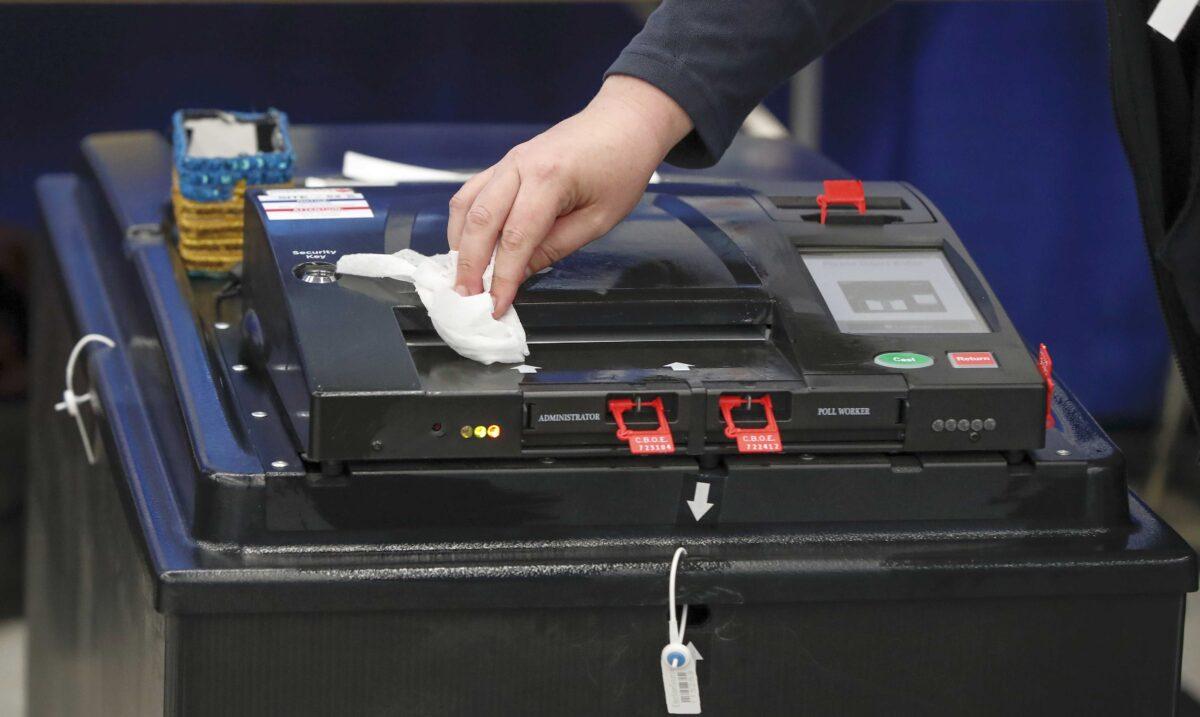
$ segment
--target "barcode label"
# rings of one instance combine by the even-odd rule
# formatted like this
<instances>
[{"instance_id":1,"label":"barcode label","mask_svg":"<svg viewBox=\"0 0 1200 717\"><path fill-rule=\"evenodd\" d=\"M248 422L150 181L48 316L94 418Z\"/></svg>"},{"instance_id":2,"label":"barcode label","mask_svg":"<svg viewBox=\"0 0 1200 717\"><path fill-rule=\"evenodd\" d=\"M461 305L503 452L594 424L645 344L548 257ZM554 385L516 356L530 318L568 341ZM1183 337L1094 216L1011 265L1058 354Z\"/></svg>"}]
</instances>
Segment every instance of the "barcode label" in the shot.
<instances>
[{"instance_id":1,"label":"barcode label","mask_svg":"<svg viewBox=\"0 0 1200 717\"><path fill-rule=\"evenodd\" d=\"M674 668L668 661L668 646L660 659L667 710L669 714L701 714L700 699L695 662L691 654L687 653L686 665ZM688 648L681 648L686 652Z\"/></svg>"},{"instance_id":2,"label":"barcode label","mask_svg":"<svg viewBox=\"0 0 1200 717\"><path fill-rule=\"evenodd\" d=\"M691 698L690 684L686 675L682 673L676 673L678 680L678 687L679 699L681 703L691 703Z\"/></svg>"}]
</instances>

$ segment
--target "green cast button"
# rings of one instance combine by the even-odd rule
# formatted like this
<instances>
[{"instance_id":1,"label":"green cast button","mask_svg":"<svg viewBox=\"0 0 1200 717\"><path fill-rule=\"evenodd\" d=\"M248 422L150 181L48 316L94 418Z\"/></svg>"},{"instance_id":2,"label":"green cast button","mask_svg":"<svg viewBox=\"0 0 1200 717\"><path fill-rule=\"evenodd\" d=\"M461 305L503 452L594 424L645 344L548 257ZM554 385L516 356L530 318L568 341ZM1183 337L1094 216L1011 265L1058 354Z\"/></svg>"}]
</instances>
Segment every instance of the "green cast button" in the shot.
<instances>
[{"instance_id":1,"label":"green cast button","mask_svg":"<svg viewBox=\"0 0 1200 717\"><path fill-rule=\"evenodd\" d=\"M910 352L891 352L881 354L875 357L874 362L878 365L888 368L905 369L916 369L930 366L935 362L932 358L922 354Z\"/></svg>"}]
</instances>

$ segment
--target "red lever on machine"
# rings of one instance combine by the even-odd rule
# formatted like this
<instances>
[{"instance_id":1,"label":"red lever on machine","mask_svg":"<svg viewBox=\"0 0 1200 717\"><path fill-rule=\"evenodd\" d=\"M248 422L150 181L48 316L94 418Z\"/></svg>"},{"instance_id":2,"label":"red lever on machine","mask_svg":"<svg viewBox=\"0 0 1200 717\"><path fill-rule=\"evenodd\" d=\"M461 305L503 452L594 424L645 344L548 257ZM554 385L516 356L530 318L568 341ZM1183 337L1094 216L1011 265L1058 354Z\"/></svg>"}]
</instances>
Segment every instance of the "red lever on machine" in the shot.
<instances>
[{"instance_id":1,"label":"red lever on machine","mask_svg":"<svg viewBox=\"0 0 1200 717\"><path fill-rule=\"evenodd\" d=\"M640 406L648 406L656 409L658 428L646 430L634 430L627 427L624 418L625 412L634 409L636 405L634 399L609 399L608 406L618 427L616 434L619 439L628 442L631 453L637 455L660 454L672 454L676 450L665 413L661 396L651 400L640 402Z\"/></svg>"},{"instance_id":2,"label":"red lever on machine","mask_svg":"<svg viewBox=\"0 0 1200 717\"><path fill-rule=\"evenodd\" d=\"M735 396L720 396L719 401L719 408L725 423L725 435L736 440L739 453L781 453L783 447L770 396L765 395L758 398ZM748 406L756 403L763 407L767 424L761 428L743 428L736 426L732 416L732 410L740 405Z\"/></svg>"},{"instance_id":3,"label":"red lever on machine","mask_svg":"<svg viewBox=\"0 0 1200 717\"><path fill-rule=\"evenodd\" d=\"M1046 404L1045 425L1046 429L1054 429L1055 423L1052 411L1052 402L1055 385L1052 375L1053 367L1053 362L1045 343L1039 345L1039 351L1037 361L1037 367L1045 382L1046 388Z\"/></svg>"},{"instance_id":4,"label":"red lever on machine","mask_svg":"<svg viewBox=\"0 0 1200 717\"><path fill-rule=\"evenodd\" d=\"M816 198L820 211L820 223L825 225L829 206L852 206L857 208L859 215L866 214L866 201L863 183L859 180L826 180L823 184L825 192Z\"/></svg>"}]
</instances>

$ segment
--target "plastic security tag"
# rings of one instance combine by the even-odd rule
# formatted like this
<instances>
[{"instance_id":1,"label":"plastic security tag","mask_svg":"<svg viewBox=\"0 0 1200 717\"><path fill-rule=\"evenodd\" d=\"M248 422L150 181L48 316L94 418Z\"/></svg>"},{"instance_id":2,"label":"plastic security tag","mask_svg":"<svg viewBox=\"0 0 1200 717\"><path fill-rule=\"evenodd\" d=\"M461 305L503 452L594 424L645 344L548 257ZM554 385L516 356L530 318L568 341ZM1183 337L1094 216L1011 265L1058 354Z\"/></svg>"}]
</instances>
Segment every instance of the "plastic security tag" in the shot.
<instances>
[{"instance_id":1,"label":"plastic security tag","mask_svg":"<svg viewBox=\"0 0 1200 717\"><path fill-rule=\"evenodd\" d=\"M628 443L632 455L674 454L675 446L661 396L649 400L635 400L627 398L615 398L608 401L609 410L617 425L616 437ZM628 427L625 418L625 413L632 410L641 410L643 406L654 409L657 419L657 427L649 430L635 430Z\"/></svg>"},{"instance_id":2,"label":"plastic security tag","mask_svg":"<svg viewBox=\"0 0 1200 717\"><path fill-rule=\"evenodd\" d=\"M686 553L686 549L680 546L675 552L671 563L668 585L668 603L670 614L668 625L669 641L660 654L660 660L666 705L669 714L701 714L699 687L695 666L698 660L698 650L694 651L692 645L682 643L687 620L688 606L684 605L677 619L675 594L676 578L680 560Z\"/></svg>"},{"instance_id":3,"label":"plastic security tag","mask_svg":"<svg viewBox=\"0 0 1200 717\"><path fill-rule=\"evenodd\" d=\"M113 349L116 345L113 340L106 336L98 334L86 334L76 343L69 355L65 370L65 389L62 395L64 400L54 406L55 411L65 411L75 420L88 463L93 466L97 460L79 407L86 403L96 406L96 394L89 389L85 394L77 394L72 387L76 363L83 350L92 343L98 343Z\"/></svg>"},{"instance_id":4,"label":"plastic security tag","mask_svg":"<svg viewBox=\"0 0 1200 717\"><path fill-rule=\"evenodd\" d=\"M744 431L737 434L737 445L739 453L777 453L782 451L782 443L778 431Z\"/></svg>"},{"instance_id":5,"label":"plastic security tag","mask_svg":"<svg viewBox=\"0 0 1200 717\"><path fill-rule=\"evenodd\" d=\"M724 432L727 437L735 439L739 453L782 453L783 446L770 395L764 395L757 398L726 395L719 398L718 406L726 426ZM765 425L760 428L739 428L735 423L732 412L736 408L743 406L750 408L755 405L761 406L765 419Z\"/></svg>"},{"instance_id":6,"label":"plastic security tag","mask_svg":"<svg viewBox=\"0 0 1200 717\"><path fill-rule=\"evenodd\" d=\"M634 433L629 436L630 453L637 455L658 454L672 454L675 450L673 439L669 432L651 434L647 433Z\"/></svg>"},{"instance_id":7,"label":"plastic security tag","mask_svg":"<svg viewBox=\"0 0 1200 717\"><path fill-rule=\"evenodd\" d=\"M660 659L666 705L669 714L701 714L700 696L696 671L696 663L688 646L677 643L670 643L663 648Z\"/></svg>"}]
</instances>

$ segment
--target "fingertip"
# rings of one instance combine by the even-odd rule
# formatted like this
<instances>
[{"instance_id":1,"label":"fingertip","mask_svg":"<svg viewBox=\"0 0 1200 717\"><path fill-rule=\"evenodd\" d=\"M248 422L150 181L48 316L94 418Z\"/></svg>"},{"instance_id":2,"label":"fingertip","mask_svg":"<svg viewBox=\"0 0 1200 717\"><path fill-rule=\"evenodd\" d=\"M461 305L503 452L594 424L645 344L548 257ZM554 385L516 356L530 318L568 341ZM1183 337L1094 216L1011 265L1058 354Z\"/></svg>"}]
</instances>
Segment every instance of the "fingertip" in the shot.
<instances>
[{"instance_id":1,"label":"fingertip","mask_svg":"<svg viewBox=\"0 0 1200 717\"><path fill-rule=\"evenodd\" d=\"M498 289L493 284L492 296L494 304L493 318L498 319L502 317L510 308L515 297L515 292L511 291L504 287Z\"/></svg>"}]
</instances>

